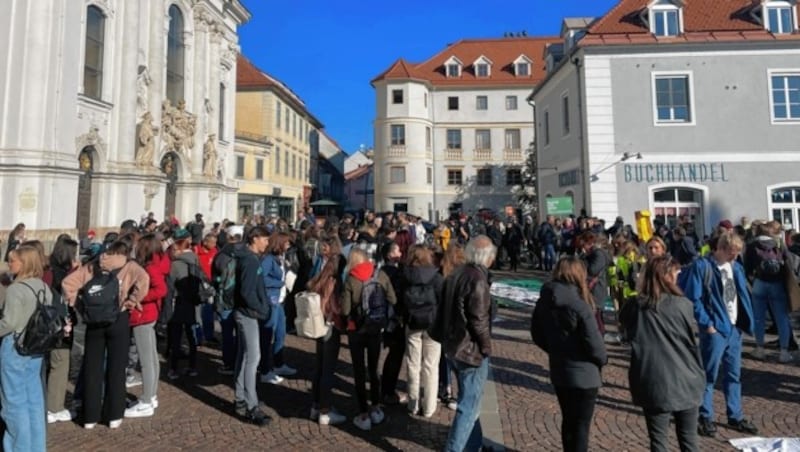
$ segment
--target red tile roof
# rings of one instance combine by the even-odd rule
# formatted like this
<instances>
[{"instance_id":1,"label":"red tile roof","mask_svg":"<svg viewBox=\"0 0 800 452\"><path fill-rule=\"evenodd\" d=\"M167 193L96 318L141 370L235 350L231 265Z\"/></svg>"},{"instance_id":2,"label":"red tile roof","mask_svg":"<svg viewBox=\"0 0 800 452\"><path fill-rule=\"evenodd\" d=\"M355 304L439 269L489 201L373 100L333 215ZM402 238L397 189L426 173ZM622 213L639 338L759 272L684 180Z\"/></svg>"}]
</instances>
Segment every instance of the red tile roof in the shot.
<instances>
[{"instance_id":1,"label":"red tile roof","mask_svg":"<svg viewBox=\"0 0 800 452\"><path fill-rule=\"evenodd\" d=\"M373 166L370 162L370 164L362 165L348 172L344 176L346 181L348 181L359 178L364 175L370 172Z\"/></svg>"},{"instance_id":2,"label":"red tile roof","mask_svg":"<svg viewBox=\"0 0 800 452\"><path fill-rule=\"evenodd\" d=\"M462 40L449 46L425 62L414 64L400 58L385 71L372 80L372 83L390 79L413 79L422 80L438 86L476 86L511 85L534 86L547 75L543 58L546 46L551 43L563 42L560 37L509 37L493 39L474 39ZM521 54L532 60L531 75L527 77L517 77L514 72L513 63ZM472 63L476 61L480 56L484 56L493 62L489 77L476 77ZM461 77L446 77L444 63L454 56L463 63Z\"/></svg>"},{"instance_id":3,"label":"red tile roof","mask_svg":"<svg viewBox=\"0 0 800 452\"><path fill-rule=\"evenodd\" d=\"M580 42L580 46L650 43L679 43L707 41L711 42L753 40L800 40L798 33L773 35L754 19L751 12L762 4L757 0L685 0L683 9L684 32L681 36L656 38L642 20L641 14L653 0L621 0L615 7L589 27L587 34Z\"/></svg>"},{"instance_id":4,"label":"red tile roof","mask_svg":"<svg viewBox=\"0 0 800 452\"><path fill-rule=\"evenodd\" d=\"M293 104L296 109L305 113L310 117L312 122L319 128L323 127L321 123L307 108L304 101L283 82L261 70L257 67L247 58L240 53L237 58L237 90L241 91L266 90L273 90L286 101Z\"/></svg>"}]
</instances>

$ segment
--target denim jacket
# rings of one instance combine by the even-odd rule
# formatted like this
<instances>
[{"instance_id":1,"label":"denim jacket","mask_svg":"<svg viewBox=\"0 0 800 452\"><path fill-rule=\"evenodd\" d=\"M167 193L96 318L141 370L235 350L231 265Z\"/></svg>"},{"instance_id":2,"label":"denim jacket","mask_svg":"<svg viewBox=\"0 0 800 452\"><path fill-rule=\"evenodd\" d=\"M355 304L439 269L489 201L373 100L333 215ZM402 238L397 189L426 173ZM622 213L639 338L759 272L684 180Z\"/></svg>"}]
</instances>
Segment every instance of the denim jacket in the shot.
<instances>
[{"instance_id":1,"label":"denim jacket","mask_svg":"<svg viewBox=\"0 0 800 452\"><path fill-rule=\"evenodd\" d=\"M694 303L694 315L701 332L705 332L712 325L722 336L727 337L731 334L733 325L731 324L723 297L722 277L717 264L710 255L696 260L682 270L688 273L682 280L682 288L687 298ZM733 271L733 279L737 290L738 302L738 311L736 327L749 335L753 335L754 325L754 319L749 289L743 268L740 263L735 261L731 263ZM710 272L710 278L708 278L708 286L706 290L706 272Z\"/></svg>"},{"instance_id":2,"label":"denim jacket","mask_svg":"<svg viewBox=\"0 0 800 452\"><path fill-rule=\"evenodd\" d=\"M268 298L272 304L277 304L280 296L281 289L284 285L284 272L279 257L273 254L268 254L261 260L262 274Z\"/></svg>"}]
</instances>

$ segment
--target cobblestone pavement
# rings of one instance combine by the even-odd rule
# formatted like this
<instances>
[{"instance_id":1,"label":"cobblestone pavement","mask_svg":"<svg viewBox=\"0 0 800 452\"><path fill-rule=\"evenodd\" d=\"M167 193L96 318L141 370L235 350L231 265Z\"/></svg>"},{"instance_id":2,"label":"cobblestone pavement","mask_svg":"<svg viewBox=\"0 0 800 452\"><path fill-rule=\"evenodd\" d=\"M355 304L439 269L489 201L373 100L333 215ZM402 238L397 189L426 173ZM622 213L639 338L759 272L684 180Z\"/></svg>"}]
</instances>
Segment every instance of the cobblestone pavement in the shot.
<instances>
[{"instance_id":1,"label":"cobblestone pavement","mask_svg":"<svg viewBox=\"0 0 800 452\"><path fill-rule=\"evenodd\" d=\"M298 375L277 386L259 383L259 394L274 422L264 429L240 422L233 413L232 377L218 376L219 350L208 347L200 347L200 377L183 377L173 383L166 379L166 366L162 364L162 380L159 391L159 407L152 418L126 419L119 430L110 430L105 425L88 432L75 423L61 423L48 426L48 445L50 450L238 450L379 450L441 450L454 412L441 405L432 419L408 416L403 407L387 407L387 421L368 432L362 432L348 422L339 426L321 426L307 419L310 406L310 379L313 369L313 341L289 335L287 339L287 362L298 368ZM504 446L508 450L531 451L559 450L559 409L548 378L546 355L531 343L528 330L530 311L503 308L495 325L492 365ZM745 412L761 430L764 436L796 436L800 425L800 369L796 364L779 365L774 356L767 363L744 358L743 383ZM604 372L604 386L600 392L591 439L591 450L638 451L646 449L647 438L643 417L631 403L627 385L627 366L626 349L610 345L610 361ZM338 368L334 405L351 419L357 409L352 393L353 383L349 352L343 345ZM731 450L725 440L740 435L724 427L724 400L719 390L715 397L719 432L716 439L702 439L702 451ZM134 396L141 391L139 387L128 391ZM531 277L529 273L513 277Z\"/></svg>"}]
</instances>

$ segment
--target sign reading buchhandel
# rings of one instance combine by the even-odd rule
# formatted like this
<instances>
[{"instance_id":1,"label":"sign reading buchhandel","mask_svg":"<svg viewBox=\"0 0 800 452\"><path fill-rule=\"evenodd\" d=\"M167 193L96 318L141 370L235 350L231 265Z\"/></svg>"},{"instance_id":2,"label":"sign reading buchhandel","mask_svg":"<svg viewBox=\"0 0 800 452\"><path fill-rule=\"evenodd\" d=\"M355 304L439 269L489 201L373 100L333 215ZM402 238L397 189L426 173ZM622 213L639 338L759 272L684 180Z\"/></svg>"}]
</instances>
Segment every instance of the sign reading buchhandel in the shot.
<instances>
[{"instance_id":1,"label":"sign reading buchhandel","mask_svg":"<svg viewBox=\"0 0 800 452\"><path fill-rule=\"evenodd\" d=\"M548 215L570 215L574 213L573 201L572 197L553 197L549 198L546 198L546 211Z\"/></svg>"},{"instance_id":2,"label":"sign reading buchhandel","mask_svg":"<svg viewBox=\"0 0 800 452\"><path fill-rule=\"evenodd\" d=\"M654 163L650 164L625 164L623 169L624 183L633 183L694 182L698 183L707 182L728 182L724 163Z\"/></svg>"}]
</instances>

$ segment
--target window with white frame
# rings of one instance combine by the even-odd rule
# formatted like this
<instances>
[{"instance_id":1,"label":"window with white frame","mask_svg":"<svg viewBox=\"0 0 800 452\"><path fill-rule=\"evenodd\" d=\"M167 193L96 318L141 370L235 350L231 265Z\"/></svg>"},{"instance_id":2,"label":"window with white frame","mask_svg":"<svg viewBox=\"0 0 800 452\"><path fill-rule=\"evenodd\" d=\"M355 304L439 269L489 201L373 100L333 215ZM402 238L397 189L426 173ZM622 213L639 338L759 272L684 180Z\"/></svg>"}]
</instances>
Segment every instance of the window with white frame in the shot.
<instances>
[{"instance_id":1,"label":"window with white frame","mask_svg":"<svg viewBox=\"0 0 800 452\"><path fill-rule=\"evenodd\" d=\"M278 175L280 174L281 162L281 151L280 147L276 147L275 158L274 174Z\"/></svg>"},{"instance_id":2,"label":"window with white frame","mask_svg":"<svg viewBox=\"0 0 800 452\"><path fill-rule=\"evenodd\" d=\"M475 133L475 145L476 149L491 149L491 134L489 129L477 129Z\"/></svg>"},{"instance_id":3,"label":"window with white frame","mask_svg":"<svg viewBox=\"0 0 800 452\"><path fill-rule=\"evenodd\" d=\"M488 97L484 95L480 95L476 97L476 110L488 110Z\"/></svg>"},{"instance_id":4,"label":"window with white frame","mask_svg":"<svg viewBox=\"0 0 800 452\"><path fill-rule=\"evenodd\" d=\"M264 177L263 178L264 172L264 163L263 159L257 159L256 162L256 179L261 181Z\"/></svg>"},{"instance_id":5,"label":"window with white frame","mask_svg":"<svg viewBox=\"0 0 800 452\"><path fill-rule=\"evenodd\" d=\"M677 36L682 32L681 27L681 8L669 0L661 0L652 6L649 12L649 20L650 30L654 35L662 37Z\"/></svg>"},{"instance_id":6,"label":"window with white frame","mask_svg":"<svg viewBox=\"0 0 800 452\"><path fill-rule=\"evenodd\" d=\"M797 229L800 224L800 186L788 186L776 188L770 190L770 198L769 209L772 219L781 223L785 229Z\"/></svg>"},{"instance_id":7,"label":"window with white frame","mask_svg":"<svg viewBox=\"0 0 800 452\"><path fill-rule=\"evenodd\" d=\"M520 129L505 129L505 149L521 149Z\"/></svg>"},{"instance_id":8,"label":"window with white frame","mask_svg":"<svg viewBox=\"0 0 800 452\"><path fill-rule=\"evenodd\" d=\"M530 63L526 61L522 61L524 62L520 62L516 63L515 67L516 71L516 75L519 77L526 77L530 75Z\"/></svg>"},{"instance_id":9,"label":"window with white frame","mask_svg":"<svg viewBox=\"0 0 800 452\"><path fill-rule=\"evenodd\" d=\"M545 146L549 145L550 143L550 128L549 111L544 111L543 125L544 131L543 129L544 141Z\"/></svg>"},{"instance_id":10,"label":"window with white frame","mask_svg":"<svg viewBox=\"0 0 800 452\"><path fill-rule=\"evenodd\" d=\"M789 1L771 1L764 4L763 16L765 28L774 34L784 34L791 33L795 30L794 19L794 11L792 5Z\"/></svg>"},{"instance_id":11,"label":"window with white frame","mask_svg":"<svg viewBox=\"0 0 800 452\"><path fill-rule=\"evenodd\" d=\"M285 149L284 154L284 177L288 177L289 175L289 151Z\"/></svg>"},{"instance_id":12,"label":"window with white frame","mask_svg":"<svg viewBox=\"0 0 800 452\"><path fill-rule=\"evenodd\" d=\"M184 21L182 12L175 4L169 7L169 20L166 73L167 77L166 93L166 97L171 101L173 105L177 105L179 101L184 100L184 53L185 49L184 38Z\"/></svg>"},{"instance_id":13,"label":"window with white frame","mask_svg":"<svg viewBox=\"0 0 800 452\"><path fill-rule=\"evenodd\" d=\"M489 65L486 63L479 63L475 65L475 75L480 78L485 78L489 76Z\"/></svg>"},{"instance_id":14,"label":"window with white frame","mask_svg":"<svg viewBox=\"0 0 800 452\"><path fill-rule=\"evenodd\" d=\"M506 96L505 102L505 106L506 110L517 110L518 108L518 100L517 96L509 95L510 96Z\"/></svg>"},{"instance_id":15,"label":"window with white frame","mask_svg":"<svg viewBox=\"0 0 800 452\"><path fill-rule=\"evenodd\" d=\"M456 78L460 76L460 67L461 66L456 63L451 63L446 65L447 77Z\"/></svg>"},{"instance_id":16,"label":"window with white frame","mask_svg":"<svg viewBox=\"0 0 800 452\"><path fill-rule=\"evenodd\" d=\"M289 106L285 107L285 129L284 129L287 134L290 132L290 119L289 121L290 115L290 111Z\"/></svg>"},{"instance_id":17,"label":"window with white frame","mask_svg":"<svg viewBox=\"0 0 800 452\"><path fill-rule=\"evenodd\" d=\"M395 104L403 104L403 90L401 89L394 89L396 90L392 90L392 103Z\"/></svg>"},{"instance_id":18,"label":"window with white frame","mask_svg":"<svg viewBox=\"0 0 800 452\"><path fill-rule=\"evenodd\" d=\"M405 146L405 125L391 125L391 146Z\"/></svg>"},{"instance_id":19,"label":"window with white frame","mask_svg":"<svg viewBox=\"0 0 800 452\"><path fill-rule=\"evenodd\" d=\"M102 95L103 68L104 56L105 17L102 11L96 6L91 5L87 8L85 53L84 58L85 62L84 67L83 94L96 99L101 99Z\"/></svg>"},{"instance_id":20,"label":"window with white frame","mask_svg":"<svg viewBox=\"0 0 800 452\"><path fill-rule=\"evenodd\" d=\"M406 168L403 166L391 166L389 169L389 183L391 184L406 183Z\"/></svg>"},{"instance_id":21,"label":"window with white frame","mask_svg":"<svg viewBox=\"0 0 800 452\"><path fill-rule=\"evenodd\" d=\"M447 98L448 102L448 110L459 110L459 98L456 96L450 96Z\"/></svg>"},{"instance_id":22,"label":"window with white frame","mask_svg":"<svg viewBox=\"0 0 800 452\"><path fill-rule=\"evenodd\" d=\"M778 121L800 121L800 73L793 73L787 74L773 73L770 78L771 88L772 114L773 120Z\"/></svg>"},{"instance_id":23,"label":"window with white frame","mask_svg":"<svg viewBox=\"0 0 800 452\"><path fill-rule=\"evenodd\" d=\"M244 176L245 158L242 156L236 156L236 177L239 178L243 178Z\"/></svg>"},{"instance_id":24,"label":"window with white frame","mask_svg":"<svg viewBox=\"0 0 800 452\"><path fill-rule=\"evenodd\" d=\"M297 177L297 161L296 156L297 155L293 154L291 159L292 161L291 172L291 176L293 179Z\"/></svg>"},{"instance_id":25,"label":"window with white frame","mask_svg":"<svg viewBox=\"0 0 800 452\"><path fill-rule=\"evenodd\" d=\"M463 170L459 169L447 169L447 184L451 186L462 185L463 181Z\"/></svg>"},{"instance_id":26,"label":"window with white frame","mask_svg":"<svg viewBox=\"0 0 800 452\"><path fill-rule=\"evenodd\" d=\"M692 119L690 88L690 76L687 74L670 74L668 75L655 75L654 80L655 104L656 123L692 123Z\"/></svg>"},{"instance_id":27,"label":"window with white frame","mask_svg":"<svg viewBox=\"0 0 800 452\"><path fill-rule=\"evenodd\" d=\"M459 129L448 129L446 133L447 137L446 136L447 144L447 149L462 149L461 130Z\"/></svg>"},{"instance_id":28,"label":"window with white frame","mask_svg":"<svg viewBox=\"0 0 800 452\"><path fill-rule=\"evenodd\" d=\"M492 186L492 168L480 168L477 170L476 183L479 186Z\"/></svg>"},{"instance_id":29,"label":"window with white frame","mask_svg":"<svg viewBox=\"0 0 800 452\"><path fill-rule=\"evenodd\" d=\"M279 129L281 128L281 115L282 111L281 102L278 100L276 100L276 114L275 118L276 124L276 128Z\"/></svg>"}]
</instances>

